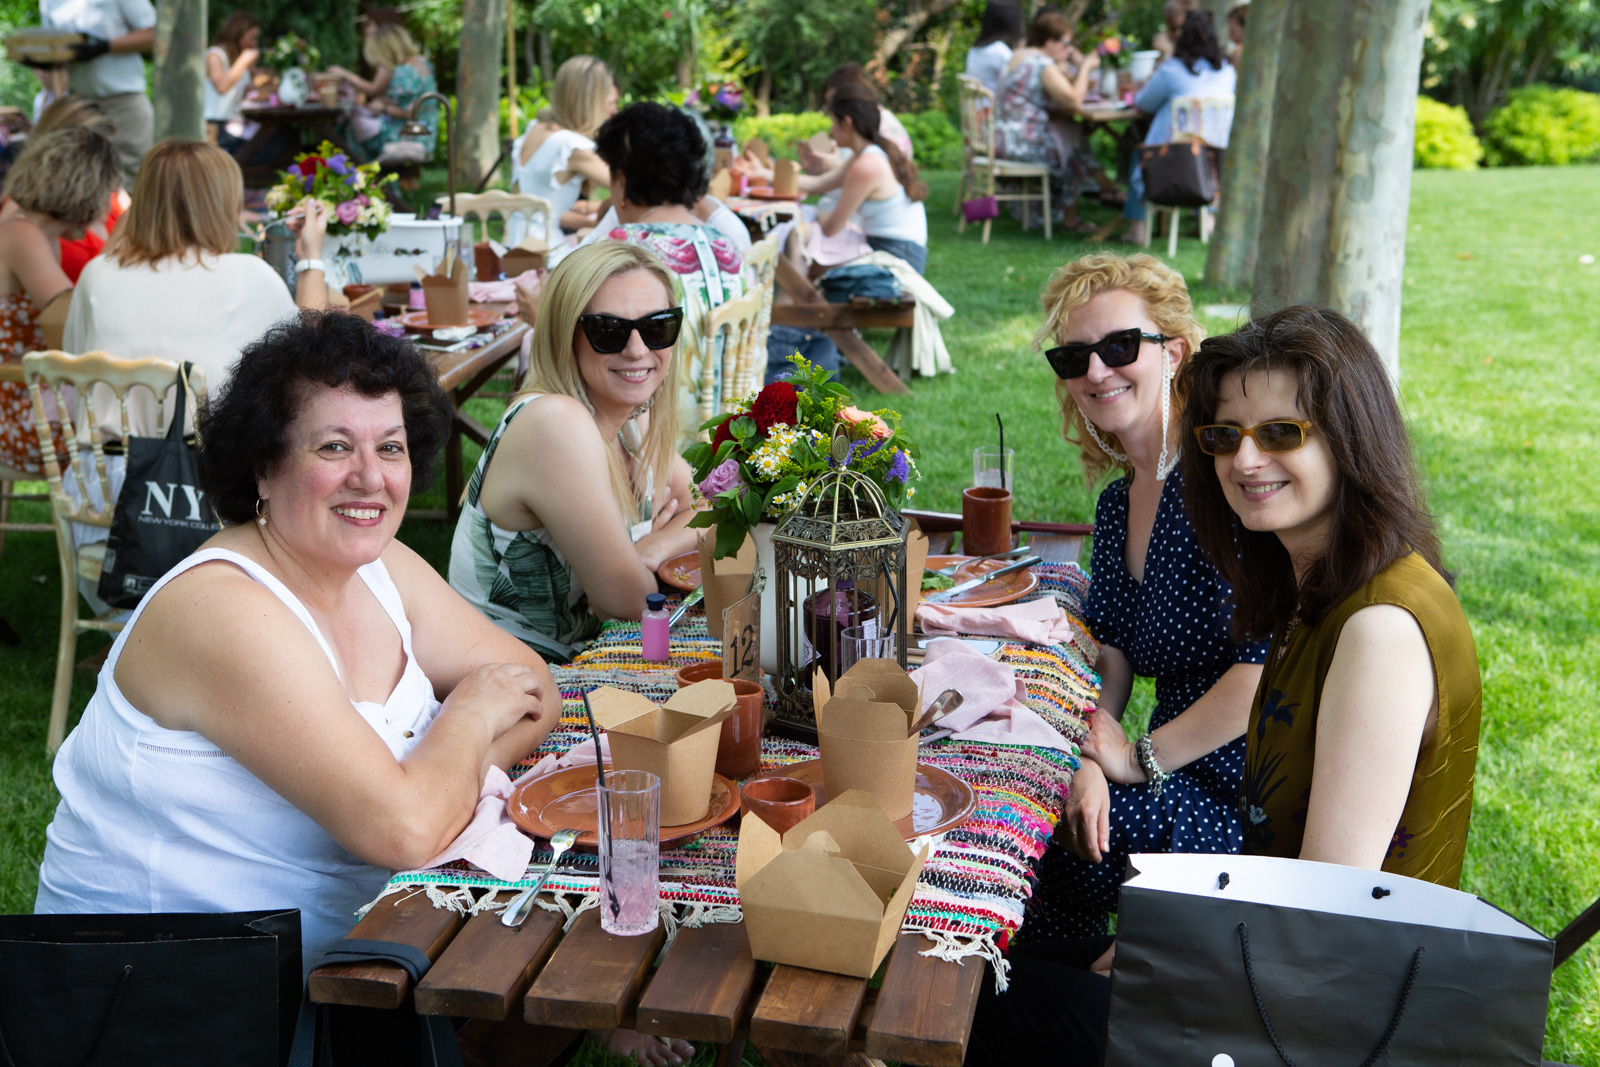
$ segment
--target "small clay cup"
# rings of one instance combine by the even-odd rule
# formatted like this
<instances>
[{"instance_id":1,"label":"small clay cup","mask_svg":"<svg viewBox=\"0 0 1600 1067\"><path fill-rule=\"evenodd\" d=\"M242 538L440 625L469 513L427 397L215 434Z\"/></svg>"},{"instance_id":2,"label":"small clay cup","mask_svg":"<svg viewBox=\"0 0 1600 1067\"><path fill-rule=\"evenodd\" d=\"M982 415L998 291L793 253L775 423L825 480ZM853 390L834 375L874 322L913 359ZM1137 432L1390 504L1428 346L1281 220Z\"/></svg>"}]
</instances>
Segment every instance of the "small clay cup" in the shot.
<instances>
[{"instance_id":1,"label":"small clay cup","mask_svg":"<svg viewBox=\"0 0 1600 1067\"><path fill-rule=\"evenodd\" d=\"M771 776L752 779L740 785L742 815L754 814L781 835L814 812L816 798L812 786L797 779L779 776Z\"/></svg>"},{"instance_id":2,"label":"small clay cup","mask_svg":"<svg viewBox=\"0 0 1600 1067\"><path fill-rule=\"evenodd\" d=\"M715 772L736 781L758 774L760 767L760 742L762 734L765 691L760 684L744 679L729 679L735 690L738 703L735 712L722 722L715 767Z\"/></svg>"},{"instance_id":3,"label":"small clay cup","mask_svg":"<svg viewBox=\"0 0 1600 1067\"><path fill-rule=\"evenodd\" d=\"M723 675L723 664L721 659L694 662L677 670L675 675L679 689L701 681L721 679Z\"/></svg>"},{"instance_id":4,"label":"small clay cup","mask_svg":"<svg viewBox=\"0 0 1600 1067\"><path fill-rule=\"evenodd\" d=\"M970 556L982 556L1007 552L1011 547L1011 519L1012 493L1006 489L995 487L973 487L964 490L962 503L963 525L962 552Z\"/></svg>"}]
</instances>

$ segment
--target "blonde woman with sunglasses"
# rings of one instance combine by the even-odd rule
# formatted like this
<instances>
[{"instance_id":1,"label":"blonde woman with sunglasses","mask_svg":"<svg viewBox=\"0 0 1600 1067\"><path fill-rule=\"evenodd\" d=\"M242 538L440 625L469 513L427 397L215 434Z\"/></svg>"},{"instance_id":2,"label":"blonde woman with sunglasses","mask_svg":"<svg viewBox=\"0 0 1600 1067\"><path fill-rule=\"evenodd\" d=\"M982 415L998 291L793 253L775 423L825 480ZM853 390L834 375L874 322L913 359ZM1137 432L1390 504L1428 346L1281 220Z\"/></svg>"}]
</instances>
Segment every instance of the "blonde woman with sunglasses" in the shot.
<instances>
[{"instance_id":1,"label":"blonde woman with sunglasses","mask_svg":"<svg viewBox=\"0 0 1600 1067\"><path fill-rule=\"evenodd\" d=\"M1203 338L1181 275L1151 256L1100 254L1080 258L1055 272L1042 295L1047 319L1037 337L1055 374L1065 439L1076 446L1089 484L1114 474L1097 503L1087 618L1100 644L1101 694L1068 808L1045 860L1039 893L1021 934L1028 939L1104 935L1131 852L1237 852L1243 832L1235 805L1243 772L1243 733L1265 646L1234 641L1229 632L1228 588L1196 544L1183 507L1179 436L1182 400L1173 378ZM1121 725L1136 676L1155 678L1155 701L1148 732L1135 741Z\"/></svg>"},{"instance_id":2,"label":"blonde woman with sunglasses","mask_svg":"<svg viewBox=\"0 0 1600 1067\"><path fill-rule=\"evenodd\" d=\"M694 549L689 467L674 451L680 428L676 372L683 313L671 272L648 250L623 242L603 242L575 250L556 267L545 284L531 344L528 379L494 429L471 478L452 546L449 576L452 586L504 630L523 640L552 663L567 663L600 629L606 618L638 619L656 586L655 571L669 557Z\"/></svg>"}]
</instances>

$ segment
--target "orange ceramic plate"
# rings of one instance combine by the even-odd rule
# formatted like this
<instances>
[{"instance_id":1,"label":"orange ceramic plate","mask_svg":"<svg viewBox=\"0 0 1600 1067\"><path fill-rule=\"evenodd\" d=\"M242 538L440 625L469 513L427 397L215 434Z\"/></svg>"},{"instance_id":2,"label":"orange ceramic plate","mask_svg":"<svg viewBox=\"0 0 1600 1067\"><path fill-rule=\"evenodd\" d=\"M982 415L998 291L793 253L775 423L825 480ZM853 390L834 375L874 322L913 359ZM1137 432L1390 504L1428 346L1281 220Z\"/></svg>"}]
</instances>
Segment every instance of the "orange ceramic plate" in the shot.
<instances>
[{"instance_id":1,"label":"orange ceramic plate","mask_svg":"<svg viewBox=\"0 0 1600 1067\"><path fill-rule=\"evenodd\" d=\"M959 607L989 607L1013 602L1028 594L1038 586L1038 576L1029 569L1004 576L943 603ZM961 563L952 580L958 585L1015 562L1009 559L976 561L971 556L929 556L924 564L927 569L935 570ZM937 591L928 591L923 594L924 599L933 595Z\"/></svg>"},{"instance_id":2,"label":"orange ceramic plate","mask_svg":"<svg viewBox=\"0 0 1600 1067\"><path fill-rule=\"evenodd\" d=\"M947 771L926 763L918 762L912 813L896 822L896 827L908 841L919 836L937 834L957 827L975 810L975 794L969 785ZM793 764L778 770L778 774L804 781L812 786L816 794L816 805L819 810L828 800L821 759L814 759Z\"/></svg>"},{"instance_id":3,"label":"orange ceramic plate","mask_svg":"<svg viewBox=\"0 0 1600 1067\"><path fill-rule=\"evenodd\" d=\"M469 306L468 311L469 325L480 328L498 322L503 316L503 305L497 304L485 306ZM407 330L430 333L435 329L448 328L444 326L429 323L426 310L418 310L399 315L399 321Z\"/></svg>"},{"instance_id":4,"label":"orange ceramic plate","mask_svg":"<svg viewBox=\"0 0 1600 1067\"><path fill-rule=\"evenodd\" d=\"M690 593L701 585L700 565L698 552L688 552L668 559L658 567L657 576L669 586Z\"/></svg>"},{"instance_id":5,"label":"orange ceramic plate","mask_svg":"<svg viewBox=\"0 0 1600 1067\"><path fill-rule=\"evenodd\" d=\"M526 832L539 838L548 838L559 829L572 828L581 830L576 847L591 850L597 847L597 806L594 766L588 764L555 771L521 782L506 804L512 822ZM661 828L661 847L694 838L704 830L727 821L739 812L739 795L736 785L726 777L714 774L709 809L705 817L693 823Z\"/></svg>"}]
</instances>

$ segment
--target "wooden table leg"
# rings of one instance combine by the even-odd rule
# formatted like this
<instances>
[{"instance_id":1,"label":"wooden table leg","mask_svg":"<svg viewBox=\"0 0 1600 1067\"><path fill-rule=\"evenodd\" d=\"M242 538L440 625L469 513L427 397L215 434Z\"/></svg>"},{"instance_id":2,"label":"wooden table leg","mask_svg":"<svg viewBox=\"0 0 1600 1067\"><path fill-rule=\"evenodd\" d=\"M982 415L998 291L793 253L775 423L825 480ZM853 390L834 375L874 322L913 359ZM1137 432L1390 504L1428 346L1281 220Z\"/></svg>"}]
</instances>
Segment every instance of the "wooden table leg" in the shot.
<instances>
[{"instance_id":1,"label":"wooden table leg","mask_svg":"<svg viewBox=\"0 0 1600 1067\"><path fill-rule=\"evenodd\" d=\"M898 394L908 392L907 386L867 343L856 329L829 329L823 332L836 344L840 351L877 391L888 394Z\"/></svg>"}]
</instances>

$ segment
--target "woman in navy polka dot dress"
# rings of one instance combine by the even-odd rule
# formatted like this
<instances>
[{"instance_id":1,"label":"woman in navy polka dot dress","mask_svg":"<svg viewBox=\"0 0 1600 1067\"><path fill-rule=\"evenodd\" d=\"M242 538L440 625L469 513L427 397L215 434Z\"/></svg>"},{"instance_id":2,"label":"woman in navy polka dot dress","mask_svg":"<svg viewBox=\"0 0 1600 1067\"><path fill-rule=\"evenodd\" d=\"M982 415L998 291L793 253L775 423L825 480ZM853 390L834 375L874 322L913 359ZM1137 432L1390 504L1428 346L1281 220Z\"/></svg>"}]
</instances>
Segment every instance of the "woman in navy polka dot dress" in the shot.
<instances>
[{"instance_id":1,"label":"woman in navy polka dot dress","mask_svg":"<svg viewBox=\"0 0 1600 1067\"><path fill-rule=\"evenodd\" d=\"M1124 474L1102 492L1097 505L1086 618L1100 645L1101 692L1067 810L1041 867L1041 881L1020 934L1026 941L1104 934L1126 872L1127 855L1136 852L1238 853L1242 834L1238 813L1244 756L1243 735L1266 646L1234 644L1229 634L1231 590L1200 551L1187 518L1177 463L1180 398L1171 395L1176 369L1202 339L1182 277L1153 256L1097 254L1057 270L1042 295L1048 319L1039 334L1059 346L1049 350L1068 441L1077 444L1090 483L1112 469ZM1135 676L1156 678L1156 703L1150 722L1151 760L1142 761L1120 723ZM1170 775L1161 784L1150 782L1146 767Z\"/></svg>"}]
</instances>

